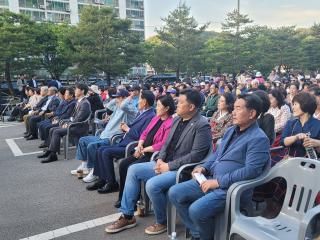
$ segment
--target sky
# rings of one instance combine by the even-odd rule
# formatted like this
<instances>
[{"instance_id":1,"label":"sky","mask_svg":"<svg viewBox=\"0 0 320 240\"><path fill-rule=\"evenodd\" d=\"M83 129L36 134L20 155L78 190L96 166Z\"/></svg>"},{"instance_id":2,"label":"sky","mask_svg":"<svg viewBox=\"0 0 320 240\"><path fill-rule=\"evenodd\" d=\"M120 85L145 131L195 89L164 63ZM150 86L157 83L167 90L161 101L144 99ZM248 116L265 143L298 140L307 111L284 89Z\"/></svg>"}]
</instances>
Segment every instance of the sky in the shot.
<instances>
[{"instance_id":1,"label":"sky","mask_svg":"<svg viewBox=\"0 0 320 240\"><path fill-rule=\"evenodd\" d=\"M288 26L294 25L298 27L309 27L316 23L320 23L320 0L240 0L240 12L243 14L248 14L249 18L253 20L255 24L263 25L267 25L271 27ZM160 19L165 17L178 6L179 2L185 2L187 6L191 7L191 15L196 19L199 24L210 22L209 30L221 31L221 23L224 22L227 13L231 11L237 7L237 0L156 0L145 0L145 22L146 38L155 35L155 28L160 28L164 22Z\"/></svg>"}]
</instances>

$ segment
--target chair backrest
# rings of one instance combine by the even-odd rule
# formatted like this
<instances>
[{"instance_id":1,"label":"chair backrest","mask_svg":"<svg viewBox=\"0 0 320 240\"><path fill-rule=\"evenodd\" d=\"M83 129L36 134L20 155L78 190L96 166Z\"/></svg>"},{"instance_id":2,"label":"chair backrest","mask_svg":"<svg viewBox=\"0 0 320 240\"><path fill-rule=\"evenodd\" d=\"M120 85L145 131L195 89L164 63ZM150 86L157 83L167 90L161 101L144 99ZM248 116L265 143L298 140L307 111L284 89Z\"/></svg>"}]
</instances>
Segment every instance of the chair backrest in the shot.
<instances>
[{"instance_id":1,"label":"chair backrest","mask_svg":"<svg viewBox=\"0 0 320 240\"><path fill-rule=\"evenodd\" d=\"M320 161L312 159L304 158L290 158L292 159L283 160L270 170L268 178L270 180L276 177L283 177L286 181L287 185L287 189L284 202L280 214L285 214L298 219L301 220L307 211L314 206L315 199L320 189Z\"/></svg>"}]
</instances>

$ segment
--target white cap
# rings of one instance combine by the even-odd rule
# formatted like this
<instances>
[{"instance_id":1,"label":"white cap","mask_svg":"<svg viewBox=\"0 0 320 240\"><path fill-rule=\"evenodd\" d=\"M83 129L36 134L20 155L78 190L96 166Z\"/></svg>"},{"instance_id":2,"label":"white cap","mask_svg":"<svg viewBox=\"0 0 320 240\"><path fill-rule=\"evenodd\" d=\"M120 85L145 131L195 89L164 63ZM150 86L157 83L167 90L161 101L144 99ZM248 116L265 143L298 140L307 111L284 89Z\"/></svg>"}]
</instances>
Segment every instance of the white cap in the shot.
<instances>
[{"instance_id":1,"label":"white cap","mask_svg":"<svg viewBox=\"0 0 320 240\"><path fill-rule=\"evenodd\" d=\"M262 77L262 76L261 72L257 71L259 72L256 72L256 77Z\"/></svg>"}]
</instances>

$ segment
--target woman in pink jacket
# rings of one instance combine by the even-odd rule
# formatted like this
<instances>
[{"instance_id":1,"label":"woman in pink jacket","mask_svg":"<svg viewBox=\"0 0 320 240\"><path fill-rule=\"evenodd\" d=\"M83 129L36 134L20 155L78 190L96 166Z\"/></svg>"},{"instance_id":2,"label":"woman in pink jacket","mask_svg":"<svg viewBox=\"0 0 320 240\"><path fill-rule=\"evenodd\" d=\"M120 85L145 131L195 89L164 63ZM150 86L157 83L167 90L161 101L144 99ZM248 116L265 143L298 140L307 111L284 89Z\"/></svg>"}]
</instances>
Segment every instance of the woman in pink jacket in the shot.
<instances>
[{"instance_id":1,"label":"woman in pink jacket","mask_svg":"<svg viewBox=\"0 0 320 240\"><path fill-rule=\"evenodd\" d=\"M154 152L159 151L164 144L167 138L171 128L173 118L172 117L175 111L175 106L173 98L169 95L165 95L159 97L157 101L156 111L156 115L151 121L140 137L138 145L133 155L129 157L122 160L119 165L120 184L120 188L118 200L115 204L115 207L119 208L120 206L122 195L127 173L129 166L133 164L145 162L150 161L151 157Z\"/></svg>"}]
</instances>

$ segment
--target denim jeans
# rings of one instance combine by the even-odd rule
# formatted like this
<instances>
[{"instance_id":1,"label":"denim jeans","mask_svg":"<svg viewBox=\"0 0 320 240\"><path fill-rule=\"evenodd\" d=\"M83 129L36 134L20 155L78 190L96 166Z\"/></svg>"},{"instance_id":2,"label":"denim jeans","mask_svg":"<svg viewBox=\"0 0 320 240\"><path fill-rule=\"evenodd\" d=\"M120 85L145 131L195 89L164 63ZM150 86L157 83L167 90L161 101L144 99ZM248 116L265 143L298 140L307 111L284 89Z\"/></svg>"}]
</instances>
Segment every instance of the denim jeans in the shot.
<instances>
[{"instance_id":1,"label":"denim jeans","mask_svg":"<svg viewBox=\"0 0 320 240\"><path fill-rule=\"evenodd\" d=\"M110 145L109 139L100 139L99 137L93 136L86 136L80 138L79 141L77 148L76 155L76 159L84 161L87 161L87 166L88 168L92 168L94 167L94 163L97 153L97 149L101 146L106 146Z\"/></svg>"},{"instance_id":2,"label":"denim jeans","mask_svg":"<svg viewBox=\"0 0 320 240\"><path fill-rule=\"evenodd\" d=\"M156 223L162 224L166 224L166 213L167 199L166 194L168 190L171 186L175 184L176 176L176 171L169 171L159 175L155 174L154 168L156 164L154 161L144 163L134 164L129 167L126 180L123 194L121 202L121 206L120 211L124 214L134 216L134 208L137 201L139 197L140 191L140 187L141 181L147 182L146 185L146 190L149 197L153 205L155 215L156 219Z\"/></svg>"},{"instance_id":3,"label":"denim jeans","mask_svg":"<svg viewBox=\"0 0 320 240\"><path fill-rule=\"evenodd\" d=\"M223 211L225 207L227 191L219 189L217 189L210 191L205 194L202 191L198 183L194 180L191 180L178 184L170 188L168 195L170 202L176 207L177 211L186 227L190 229L192 236L199 238L203 240L209 240L214 238L214 217L219 213Z\"/></svg>"}]
</instances>

